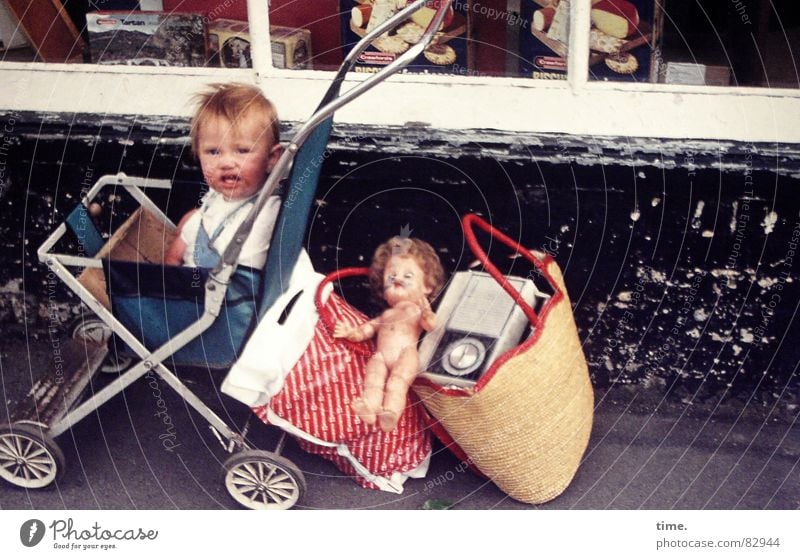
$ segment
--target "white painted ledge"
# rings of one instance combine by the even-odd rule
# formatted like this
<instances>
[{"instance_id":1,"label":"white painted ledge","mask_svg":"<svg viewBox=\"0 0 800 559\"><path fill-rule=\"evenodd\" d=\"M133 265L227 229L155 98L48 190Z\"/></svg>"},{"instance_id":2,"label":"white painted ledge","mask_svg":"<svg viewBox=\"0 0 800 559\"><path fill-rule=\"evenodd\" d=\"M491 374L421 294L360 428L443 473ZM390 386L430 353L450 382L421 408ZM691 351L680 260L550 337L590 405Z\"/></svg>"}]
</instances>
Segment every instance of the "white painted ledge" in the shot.
<instances>
[{"instance_id":1,"label":"white painted ledge","mask_svg":"<svg viewBox=\"0 0 800 559\"><path fill-rule=\"evenodd\" d=\"M800 144L800 91L787 89L732 88L593 82L573 85L565 81L547 81L520 79L408 74L393 77L337 113L336 121L356 125L401 126L409 122L425 123L435 128L455 131L489 129L516 132L570 134L574 135L727 140ZM283 121L305 121L317 105L332 78L332 72L271 70L261 77L249 70L230 70L206 68L160 68L28 63L1 63L0 68L0 110L154 116L188 116L192 109L190 97L207 83L226 81L258 82L278 106ZM354 74L353 80L365 79L365 75Z\"/></svg>"}]
</instances>

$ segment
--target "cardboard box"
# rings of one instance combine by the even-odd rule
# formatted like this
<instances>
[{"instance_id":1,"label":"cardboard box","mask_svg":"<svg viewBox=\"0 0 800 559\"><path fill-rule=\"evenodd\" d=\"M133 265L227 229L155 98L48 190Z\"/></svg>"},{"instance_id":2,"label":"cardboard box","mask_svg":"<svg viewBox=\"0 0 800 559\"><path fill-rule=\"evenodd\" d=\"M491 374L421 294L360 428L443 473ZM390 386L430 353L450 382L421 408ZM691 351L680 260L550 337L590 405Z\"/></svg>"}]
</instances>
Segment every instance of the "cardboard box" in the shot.
<instances>
[{"instance_id":1,"label":"cardboard box","mask_svg":"<svg viewBox=\"0 0 800 559\"><path fill-rule=\"evenodd\" d=\"M91 57L93 62L101 64L115 64L157 66L204 66L206 62L206 32L203 14L196 13L144 12L102 11L87 14L87 30L89 37Z\"/></svg>"},{"instance_id":2,"label":"cardboard box","mask_svg":"<svg viewBox=\"0 0 800 559\"><path fill-rule=\"evenodd\" d=\"M271 44L271 50L274 66L279 68L296 69L312 69L311 57L312 59L311 35L309 30L275 26L270 26Z\"/></svg>"},{"instance_id":3,"label":"cardboard box","mask_svg":"<svg viewBox=\"0 0 800 559\"><path fill-rule=\"evenodd\" d=\"M118 228L94 258L153 263L159 263L163 262L166 249L170 246L176 235L175 229L171 229L145 209L140 207ZM98 301L108 309L110 306L103 269L87 268L78 277L78 281L82 283Z\"/></svg>"},{"instance_id":4,"label":"cardboard box","mask_svg":"<svg viewBox=\"0 0 800 559\"><path fill-rule=\"evenodd\" d=\"M731 73L730 68L723 66L712 66L703 64L680 62L666 62L664 65L664 71L659 76L659 83L691 85L699 85L730 86Z\"/></svg>"},{"instance_id":5,"label":"cardboard box","mask_svg":"<svg viewBox=\"0 0 800 559\"><path fill-rule=\"evenodd\" d=\"M649 81L650 75L653 20L655 0L592 0L592 23L590 32L589 79L617 81ZM521 17L527 24L520 27L520 75L540 79L567 79L567 63L570 0L521 0Z\"/></svg>"},{"instance_id":6,"label":"cardboard box","mask_svg":"<svg viewBox=\"0 0 800 559\"><path fill-rule=\"evenodd\" d=\"M247 22L227 19L217 19L210 23L208 29L208 49L210 54L209 65L231 68L252 68L251 41ZM312 61L311 35L309 30L277 26L270 26L271 46L273 65L278 68L291 69L312 69Z\"/></svg>"},{"instance_id":7,"label":"cardboard box","mask_svg":"<svg viewBox=\"0 0 800 559\"><path fill-rule=\"evenodd\" d=\"M10 49L22 48L29 45L25 34L17 19L1 1L0 4L0 51Z\"/></svg>"},{"instance_id":8,"label":"cardboard box","mask_svg":"<svg viewBox=\"0 0 800 559\"><path fill-rule=\"evenodd\" d=\"M442 28L426 51L418 57L406 68L406 72L433 73L468 74L472 72L467 45L469 30L469 0L463 0L453 3L454 9L446 18ZM416 13L412 18L389 34L376 40L359 58L354 67L356 72L377 72L395 60L413 44L418 41L434 11L433 7L425 7ZM343 52L346 56L355 44L375 25L383 21L399 9L397 0L340 0Z\"/></svg>"}]
</instances>

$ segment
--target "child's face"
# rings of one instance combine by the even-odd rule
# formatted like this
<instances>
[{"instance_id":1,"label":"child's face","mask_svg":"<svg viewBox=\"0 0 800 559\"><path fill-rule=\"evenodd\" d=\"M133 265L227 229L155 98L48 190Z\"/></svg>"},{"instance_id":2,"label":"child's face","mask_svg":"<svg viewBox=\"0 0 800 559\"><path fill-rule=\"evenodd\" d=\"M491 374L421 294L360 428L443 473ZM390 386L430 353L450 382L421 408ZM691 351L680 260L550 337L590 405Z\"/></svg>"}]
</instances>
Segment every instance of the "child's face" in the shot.
<instances>
[{"instance_id":1,"label":"child's face","mask_svg":"<svg viewBox=\"0 0 800 559\"><path fill-rule=\"evenodd\" d=\"M244 199L260 191L281 153L281 145L273 145L267 128L257 123L258 119L235 124L223 117L217 116L210 118L199 127L198 134L199 159L204 176L210 188L222 194L226 200Z\"/></svg>"},{"instance_id":2,"label":"child's face","mask_svg":"<svg viewBox=\"0 0 800 559\"><path fill-rule=\"evenodd\" d=\"M417 302L431 293L431 289L427 287L425 273L415 258L402 255L392 255L388 261L383 273L384 298L391 307L402 301Z\"/></svg>"}]
</instances>

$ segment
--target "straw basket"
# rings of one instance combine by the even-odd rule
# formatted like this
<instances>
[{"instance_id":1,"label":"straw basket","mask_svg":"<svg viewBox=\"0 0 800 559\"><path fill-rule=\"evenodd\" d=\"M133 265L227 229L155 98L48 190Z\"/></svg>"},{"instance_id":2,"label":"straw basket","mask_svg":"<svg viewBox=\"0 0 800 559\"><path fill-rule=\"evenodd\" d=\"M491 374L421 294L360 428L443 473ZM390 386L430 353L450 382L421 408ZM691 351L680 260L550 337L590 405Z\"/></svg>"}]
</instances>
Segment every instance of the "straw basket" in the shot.
<instances>
[{"instance_id":1,"label":"straw basket","mask_svg":"<svg viewBox=\"0 0 800 559\"><path fill-rule=\"evenodd\" d=\"M593 391L560 268L550 256L539 258L476 216L469 215L464 218L465 234L470 247L488 271L517 302L535 328L532 336L500 357L471 389L445 388L425 379L418 379L414 386L415 391L436 421L434 429L446 443L454 443L456 454L466 459L511 497L525 503L543 503L560 495L573 479L589 440L593 414ZM490 261L477 243L472 228L475 224L528 259L555 292L536 314Z\"/></svg>"}]
</instances>

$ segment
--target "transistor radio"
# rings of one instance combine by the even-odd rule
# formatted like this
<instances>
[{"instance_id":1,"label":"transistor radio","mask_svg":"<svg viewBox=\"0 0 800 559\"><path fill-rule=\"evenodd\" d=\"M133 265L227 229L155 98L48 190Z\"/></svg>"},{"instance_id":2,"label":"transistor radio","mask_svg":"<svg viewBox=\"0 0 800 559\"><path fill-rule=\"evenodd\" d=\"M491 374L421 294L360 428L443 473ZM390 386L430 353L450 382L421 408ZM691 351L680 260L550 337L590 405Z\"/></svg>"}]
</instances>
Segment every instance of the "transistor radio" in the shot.
<instances>
[{"instance_id":1,"label":"transistor radio","mask_svg":"<svg viewBox=\"0 0 800 559\"><path fill-rule=\"evenodd\" d=\"M508 293L488 273L469 271L454 274L437 310L437 328L427 334L422 341L419 349L421 370L420 376L442 385L466 387L472 386L495 360L504 352L519 344L530 325L526 316ZM536 308L538 300L549 296L538 291L532 279L509 276L508 281L532 307Z\"/></svg>"}]
</instances>

